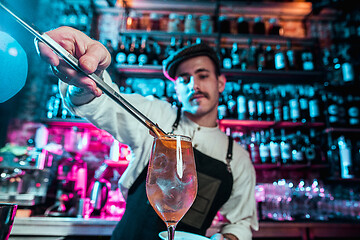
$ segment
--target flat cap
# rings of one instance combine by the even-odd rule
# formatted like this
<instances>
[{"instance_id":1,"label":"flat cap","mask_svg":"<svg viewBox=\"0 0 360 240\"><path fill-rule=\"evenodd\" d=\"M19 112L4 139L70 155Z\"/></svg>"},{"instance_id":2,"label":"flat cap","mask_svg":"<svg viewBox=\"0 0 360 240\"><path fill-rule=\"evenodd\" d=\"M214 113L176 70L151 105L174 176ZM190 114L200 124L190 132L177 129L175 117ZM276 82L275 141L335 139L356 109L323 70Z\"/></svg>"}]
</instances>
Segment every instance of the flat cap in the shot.
<instances>
[{"instance_id":1,"label":"flat cap","mask_svg":"<svg viewBox=\"0 0 360 240\"><path fill-rule=\"evenodd\" d=\"M173 54L168 57L168 58L164 60L163 65L163 75L170 80L175 81L175 76L176 70L179 64L184 61L191 58L199 56L208 56L214 63L217 73L220 73L220 67L219 60L218 56L213 48L208 45L204 43L198 43L200 44L195 44L187 46L184 47L178 50Z\"/></svg>"}]
</instances>

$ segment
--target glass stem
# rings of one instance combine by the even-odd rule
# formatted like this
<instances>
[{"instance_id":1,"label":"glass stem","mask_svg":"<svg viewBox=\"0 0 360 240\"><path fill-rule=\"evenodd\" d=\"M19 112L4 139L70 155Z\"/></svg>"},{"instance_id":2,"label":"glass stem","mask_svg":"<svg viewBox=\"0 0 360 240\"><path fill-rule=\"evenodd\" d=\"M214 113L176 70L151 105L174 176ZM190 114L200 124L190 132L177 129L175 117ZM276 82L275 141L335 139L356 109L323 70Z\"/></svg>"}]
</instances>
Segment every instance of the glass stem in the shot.
<instances>
[{"instance_id":1,"label":"glass stem","mask_svg":"<svg viewBox=\"0 0 360 240\"><path fill-rule=\"evenodd\" d=\"M170 225L166 228L168 229L168 240L174 240L175 230L175 225Z\"/></svg>"}]
</instances>

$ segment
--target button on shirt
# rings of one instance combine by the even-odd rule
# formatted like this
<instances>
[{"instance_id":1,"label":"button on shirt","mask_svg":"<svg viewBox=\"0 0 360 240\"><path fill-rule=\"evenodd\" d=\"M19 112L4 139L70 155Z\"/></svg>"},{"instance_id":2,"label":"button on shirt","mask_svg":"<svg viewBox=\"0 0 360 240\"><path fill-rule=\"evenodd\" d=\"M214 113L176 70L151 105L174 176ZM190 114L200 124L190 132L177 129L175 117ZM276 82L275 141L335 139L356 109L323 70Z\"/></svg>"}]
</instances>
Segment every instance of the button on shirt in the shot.
<instances>
[{"instance_id":1,"label":"button on shirt","mask_svg":"<svg viewBox=\"0 0 360 240\"><path fill-rule=\"evenodd\" d=\"M120 179L119 184L120 190L126 199L128 189L129 189L147 164L149 160L153 139L148 129L144 126L125 110L104 94L100 97L96 98L89 103L79 106L75 106L66 98L64 98L65 105L75 114L86 119L95 125L95 126L108 132L119 141L130 146L132 153L132 158L126 170ZM241 240L250 240L252 237L251 228L258 231L258 222L256 212L256 205L254 192L256 180L254 168L250 160L248 152L243 149L239 144L234 144L233 149L233 159L231 162L231 168L234 180L232 193L229 199L220 209L220 213L227 218L230 222L223 227L221 232L234 234ZM226 157L228 142L228 137L217 127L211 128L200 126L188 119L186 116L182 115L177 129L174 133L190 136L192 139L193 147L205 154L226 163ZM122 94L123 97L155 123L156 123L166 132L170 132L176 117L177 110L168 103L155 98L150 98L135 94ZM68 85L60 81L59 83L61 95L65 97ZM105 82L110 85L115 89L119 88L112 82L109 75L105 72L104 77Z\"/></svg>"}]
</instances>

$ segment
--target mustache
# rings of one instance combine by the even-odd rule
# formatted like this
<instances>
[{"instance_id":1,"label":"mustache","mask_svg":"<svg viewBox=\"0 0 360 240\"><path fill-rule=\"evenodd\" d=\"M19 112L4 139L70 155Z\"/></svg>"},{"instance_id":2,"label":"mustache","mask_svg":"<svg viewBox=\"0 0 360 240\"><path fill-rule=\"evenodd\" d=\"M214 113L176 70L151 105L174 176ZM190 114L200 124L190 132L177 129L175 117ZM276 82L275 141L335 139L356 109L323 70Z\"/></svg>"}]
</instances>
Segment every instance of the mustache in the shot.
<instances>
[{"instance_id":1,"label":"mustache","mask_svg":"<svg viewBox=\"0 0 360 240\"><path fill-rule=\"evenodd\" d=\"M206 93L201 91L197 91L197 92L192 93L190 97L190 100L192 100L198 97L203 97L207 98L210 96Z\"/></svg>"}]
</instances>

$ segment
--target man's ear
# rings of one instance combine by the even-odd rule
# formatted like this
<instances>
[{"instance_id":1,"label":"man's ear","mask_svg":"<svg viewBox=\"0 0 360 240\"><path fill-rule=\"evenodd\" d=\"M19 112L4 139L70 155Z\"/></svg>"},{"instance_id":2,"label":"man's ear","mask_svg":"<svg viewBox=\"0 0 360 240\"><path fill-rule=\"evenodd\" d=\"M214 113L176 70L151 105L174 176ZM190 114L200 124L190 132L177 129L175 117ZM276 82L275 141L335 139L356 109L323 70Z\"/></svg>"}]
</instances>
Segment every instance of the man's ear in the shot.
<instances>
[{"instance_id":1,"label":"man's ear","mask_svg":"<svg viewBox=\"0 0 360 240\"><path fill-rule=\"evenodd\" d=\"M222 93L224 91L226 82L226 78L225 75L221 74L218 78L218 88L220 93Z\"/></svg>"}]
</instances>

